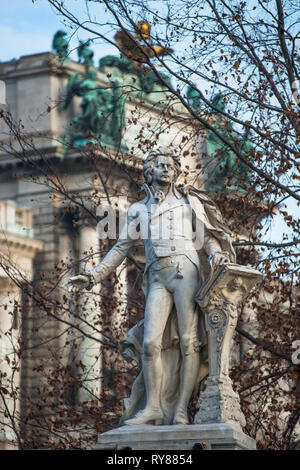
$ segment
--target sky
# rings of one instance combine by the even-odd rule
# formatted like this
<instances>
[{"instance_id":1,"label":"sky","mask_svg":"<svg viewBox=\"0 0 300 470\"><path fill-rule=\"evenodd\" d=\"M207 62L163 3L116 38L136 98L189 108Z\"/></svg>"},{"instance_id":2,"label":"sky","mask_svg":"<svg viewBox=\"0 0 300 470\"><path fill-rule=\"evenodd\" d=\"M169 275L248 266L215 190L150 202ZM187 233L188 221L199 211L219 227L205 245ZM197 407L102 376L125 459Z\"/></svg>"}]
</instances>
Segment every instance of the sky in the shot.
<instances>
[{"instance_id":1,"label":"sky","mask_svg":"<svg viewBox=\"0 0 300 470\"><path fill-rule=\"evenodd\" d=\"M62 29L71 32L66 27L61 16L57 12L46 0L1 0L1 7L0 34L0 62L9 61L13 59L17 59L21 56L50 51L53 36L58 29ZM282 240L283 232L289 233L291 231L282 223L281 216L276 216L271 230L266 238L270 238L274 241L278 241ZM95 65L97 65L100 58L106 55L118 53L117 49L110 45L99 42L93 46ZM70 42L71 58L76 60L77 56L76 51L76 47L79 39L87 39L87 33L74 31L73 36L70 36ZM105 25L108 17L105 13L103 6L98 4L93 8L96 8L97 16L98 21ZM82 0L64 0L65 4L70 5L71 10L81 14ZM287 202L288 208L292 213L300 211L295 202L290 199ZM110 34L109 26L106 27L107 34Z\"/></svg>"},{"instance_id":2,"label":"sky","mask_svg":"<svg viewBox=\"0 0 300 470\"><path fill-rule=\"evenodd\" d=\"M0 41L0 61L3 62L19 58L20 56L50 51L53 36L58 29L68 30L63 23L63 19L46 0L1 0ZM94 44L93 48L95 55L95 63L97 64L100 57L109 54L116 54L116 49L112 46L101 44ZM79 33L74 32L74 36L70 39L71 58L76 59L77 55L75 49L78 44L78 39L85 39L88 37L83 32ZM67 0L72 8L78 11L79 4L83 1ZM105 20L105 14L103 6L98 5L98 10L101 17Z\"/></svg>"}]
</instances>

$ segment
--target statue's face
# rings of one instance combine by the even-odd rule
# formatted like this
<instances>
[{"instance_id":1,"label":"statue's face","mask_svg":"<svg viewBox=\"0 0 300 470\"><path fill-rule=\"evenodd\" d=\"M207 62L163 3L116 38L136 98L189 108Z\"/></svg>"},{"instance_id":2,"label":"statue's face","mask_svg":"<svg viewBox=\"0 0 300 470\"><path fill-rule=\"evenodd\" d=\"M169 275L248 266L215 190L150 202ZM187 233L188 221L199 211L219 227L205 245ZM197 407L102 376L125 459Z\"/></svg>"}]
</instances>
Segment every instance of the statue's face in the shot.
<instances>
[{"instance_id":1,"label":"statue's face","mask_svg":"<svg viewBox=\"0 0 300 470\"><path fill-rule=\"evenodd\" d=\"M159 155L156 159L154 164L152 176L153 182L156 182L160 184L169 184L174 182L176 174L175 165L173 159L169 157L163 155Z\"/></svg>"}]
</instances>

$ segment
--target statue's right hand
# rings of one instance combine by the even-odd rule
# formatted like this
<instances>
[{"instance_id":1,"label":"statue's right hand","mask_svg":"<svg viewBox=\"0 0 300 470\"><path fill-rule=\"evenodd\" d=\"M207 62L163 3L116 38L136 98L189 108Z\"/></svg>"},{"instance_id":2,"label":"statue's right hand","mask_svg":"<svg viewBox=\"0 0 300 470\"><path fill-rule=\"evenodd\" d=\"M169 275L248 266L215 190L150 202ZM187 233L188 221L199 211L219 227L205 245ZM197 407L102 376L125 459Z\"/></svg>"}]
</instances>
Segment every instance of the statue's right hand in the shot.
<instances>
[{"instance_id":1,"label":"statue's right hand","mask_svg":"<svg viewBox=\"0 0 300 470\"><path fill-rule=\"evenodd\" d=\"M69 292L71 292L84 289L89 287L91 282L89 276L84 274L79 274L81 275L74 276L69 279L63 286L64 287L66 286Z\"/></svg>"}]
</instances>

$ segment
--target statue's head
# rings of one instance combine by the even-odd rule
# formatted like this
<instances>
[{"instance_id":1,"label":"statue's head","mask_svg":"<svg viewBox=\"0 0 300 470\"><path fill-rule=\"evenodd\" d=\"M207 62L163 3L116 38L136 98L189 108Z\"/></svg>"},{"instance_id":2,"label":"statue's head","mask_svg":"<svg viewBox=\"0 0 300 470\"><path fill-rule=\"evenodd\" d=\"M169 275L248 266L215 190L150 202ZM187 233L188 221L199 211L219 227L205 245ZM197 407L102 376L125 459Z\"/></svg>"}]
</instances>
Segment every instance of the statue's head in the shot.
<instances>
[{"instance_id":1,"label":"statue's head","mask_svg":"<svg viewBox=\"0 0 300 470\"><path fill-rule=\"evenodd\" d=\"M150 35L151 29L151 28L150 24L146 21L139 21L136 25L136 29L138 33L138 38L141 39L148 39Z\"/></svg>"},{"instance_id":2,"label":"statue's head","mask_svg":"<svg viewBox=\"0 0 300 470\"><path fill-rule=\"evenodd\" d=\"M181 168L180 157L167 147L160 146L157 149L151 150L147 156L143 169L145 181L149 186L153 183L153 178L158 177L161 175L163 179L165 178L166 183L176 182L181 172ZM162 176L163 172L166 174Z\"/></svg>"},{"instance_id":3,"label":"statue's head","mask_svg":"<svg viewBox=\"0 0 300 470\"><path fill-rule=\"evenodd\" d=\"M54 37L56 38L65 37L67 34L68 33L62 30L58 30L55 34Z\"/></svg>"}]
</instances>

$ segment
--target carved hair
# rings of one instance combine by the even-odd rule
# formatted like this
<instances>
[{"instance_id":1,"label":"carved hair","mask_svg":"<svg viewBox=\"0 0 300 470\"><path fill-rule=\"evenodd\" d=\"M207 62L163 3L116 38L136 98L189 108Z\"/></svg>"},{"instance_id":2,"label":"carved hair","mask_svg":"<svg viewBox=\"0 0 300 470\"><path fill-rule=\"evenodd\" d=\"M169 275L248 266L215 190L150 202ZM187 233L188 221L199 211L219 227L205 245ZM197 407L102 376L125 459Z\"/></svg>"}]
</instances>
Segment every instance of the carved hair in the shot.
<instances>
[{"instance_id":1,"label":"carved hair","mask_svg":"<svg viewBox=\"0 0 300 470\"><path fill-rule=\"evenodd\" d=\"M167 157L172 157L176 174L175 182L179 176L181 172L181 168L180 157L174 153L167 147L160 146L156 149L150 151L147 156L143 168L144 177L147 184L151 186L152 180L152 174L155 161L158 156L163 155Z\"/></svg>"}]
</instances>

